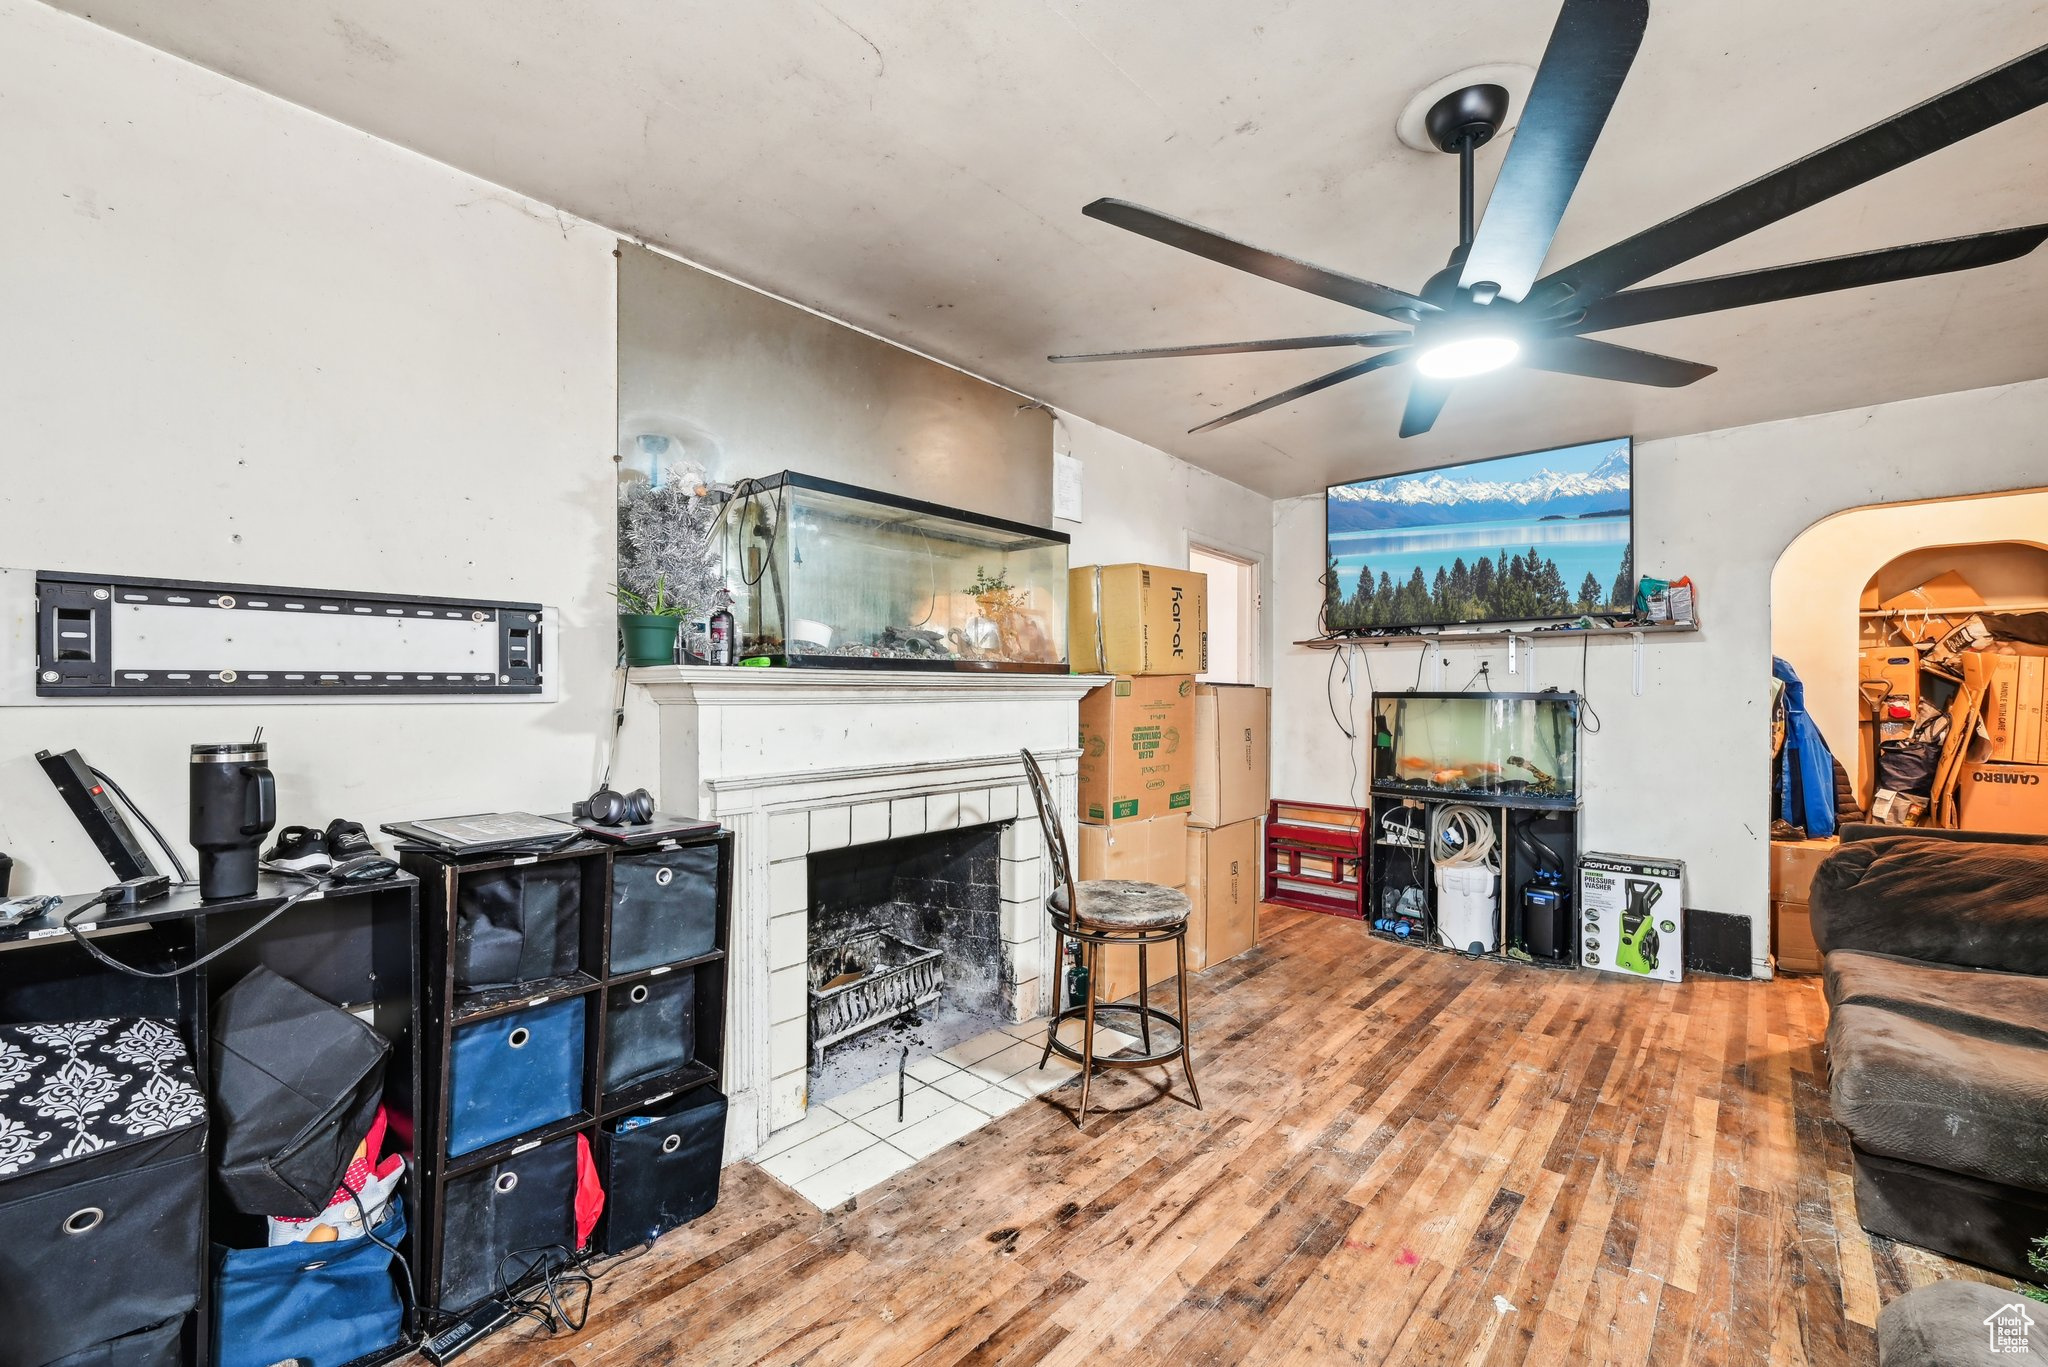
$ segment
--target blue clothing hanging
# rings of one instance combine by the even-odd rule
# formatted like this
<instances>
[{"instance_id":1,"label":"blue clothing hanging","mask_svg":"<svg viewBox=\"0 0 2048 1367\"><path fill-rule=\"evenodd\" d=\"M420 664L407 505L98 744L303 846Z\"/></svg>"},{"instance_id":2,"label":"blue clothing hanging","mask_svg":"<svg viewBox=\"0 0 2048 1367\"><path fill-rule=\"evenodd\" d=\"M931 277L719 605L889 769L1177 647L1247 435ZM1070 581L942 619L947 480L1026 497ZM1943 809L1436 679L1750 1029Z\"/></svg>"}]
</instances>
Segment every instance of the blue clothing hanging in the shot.
<instances>
[{"instance_id":1,"label":"blue clothing hanging","mask_svg":"<svg viewBox=\"0 0 2048 1367\"><path fill-rule=\"evenodd\" d=\"M1803 684L1787 661L1774 656L1773 675L1784 683L1782 703L1786 722L1786 736L1776 764L1775 786L1779 818L1805 829L1809 838L1824 838L1834 835L1837 828L1833 756L1805 705Z\"/></svg>"}]
</instances>

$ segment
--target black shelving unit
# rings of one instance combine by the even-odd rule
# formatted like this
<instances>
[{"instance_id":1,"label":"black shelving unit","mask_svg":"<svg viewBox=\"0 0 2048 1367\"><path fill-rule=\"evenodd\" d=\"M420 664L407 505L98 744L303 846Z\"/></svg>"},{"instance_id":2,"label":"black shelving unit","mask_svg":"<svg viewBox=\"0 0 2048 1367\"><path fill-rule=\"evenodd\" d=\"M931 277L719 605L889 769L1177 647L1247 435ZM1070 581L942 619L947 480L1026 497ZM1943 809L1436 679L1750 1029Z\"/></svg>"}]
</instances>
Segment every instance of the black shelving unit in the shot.
<instances>
[{"instance_id":1,"label":"black shelving unit","mask_svg":"<svg viewBox=\"0 0 2048 1367\"><path fill-rule=\"evenodd\" d=\"M585 839L539 854L460 857L414 845L400 846L402 865L421 880L422 915L425 1121L419 1141L419 1172L429 1214L421 1223L419 1278L429 1331L450 1322L476 1303L476 1282L448 1275L448 1191L521 1157L582 1135L598 1162L604 1127L624 1117L671 1111L704 1096L721 1081L730 925L731 834L714 830L620 844ZM466 1152L449 1154L454 1049L461 1032L569 1000L583 1007L583 1054L576 1110ZM515 984L467 991L456 984L463 889L522 870L572 864L579 892L576 931L580 963L574 971ZM709 949L649 963L642 945L633 966L612 970L621 945L617 873L623 861L666 858L681 850L703 856L685 877L709 880L715 908ZM614 1033L627 1012L686 979L690 984L687 1014L692 1045L679 1064L607 1085ZM540 1278L541 1267L513 1268L484 1294L515 1290ZM577 1261L606 1246L607 1229L601 1222L588 1244L569 1255ZM561 1198L573 1203L573 1186Z\"/></svg>"},{"instance_id":2,"label":"black shelving unit","mask_svg":"<svg viewBox=\"0 0 2048 1367\"><path fill-rule=\"evenodd\" d=\"M211 1016L219 997L259 965L364 1018L393 1044L386 1067L384 1100L391 1116L385 1150L405 1155L408 1172L400 1187L409 1227L400 1249L414 1262L424 1191L411 1141L422 1106L421 1032L416 1014L419 886L402 872L384 880L309 896L235 948L179 977L145 980L105 966L92 957L61 927L63 917L88 898L70 898L53 913L0 929L0 1021L23 1024L107 1017L151 1017L174 1022L190 1050L201 1087L211 1096ZM265 873L252 897L205 902L191 886L130 911L108 914L101 907L85 913L79 927L105 954L139 968L160 973L193 963L249 930L301 884ZM267 1241L263 1220L236 1211L212 1181L201 1217L199 1303L185 1325L183 1362L201 1367L212 1362L213 1246L260 1247ZM409 1354L420 1341L419 1319L408 1309L403 1336L389 1348L358 1359L351 1367L367 1367Z\"/></svg>"},{"instance_id":3,"label":"black shelving unit","mask_svg":"<svg viewBox=\"0 0 2048 1367\"><path fill-rule=\"evenodd\" d=\"M1523 916L1522 894L1546 862L1560 871L1559 889L1569 898L1580 845L1581 797L1576 777L1580 754L1579 695L1548 690L1540 693L1405 692L1373 695L1372 713L1376 726L1369 857L1368 927L1379 937L1453 952L1438 939L1438 892L1428 833L1433 815L1446 806L1476 807L1490 823L1497 853L1493 892L1497 913L1494 958L1510 953L1544 967L1578 967L1577 918L1565 913L1548 955L1536 952ZM1444 704L1494 711L1540 707L1552 715L1554 755L1541 756L1542 762L1559 770L1554 776L1514 754L1503 762L1451 765L1445 770L1411 772L1401 760L1411 750L1404 730L1407 708Z\"/></svg>"}]
</instances>

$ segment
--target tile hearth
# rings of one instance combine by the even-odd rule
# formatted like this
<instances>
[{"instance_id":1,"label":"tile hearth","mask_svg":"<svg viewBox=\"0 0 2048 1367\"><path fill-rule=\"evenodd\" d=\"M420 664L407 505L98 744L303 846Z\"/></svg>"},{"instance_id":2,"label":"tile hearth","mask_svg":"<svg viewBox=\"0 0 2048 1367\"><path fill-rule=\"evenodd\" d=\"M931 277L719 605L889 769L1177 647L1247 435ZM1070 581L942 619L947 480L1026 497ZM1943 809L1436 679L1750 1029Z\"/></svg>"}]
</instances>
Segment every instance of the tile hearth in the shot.
<instances>
[{"instance_id":1,"label":"tile hearth","mask_svg":"<svg viewBox=\"0 0 2048 1367\"><path fill-rule=\"evenodd\" d=\"M897 1077L884 1077L833 1100L813 1103L800 1121L777 1131L754 1157L756 1164L822 1210L833 1208L909 1168L988 1123L1079 1077L1077 1067L1056 1055L1039 1068L1046 1023L1043 1018L1002 1027L908 1065L899 1120ZM1097 1027L1098 1052L1114 1052L1137 1042L1119 1032ZM1070 1021L1061 1038L1079 1033Z\"/></svg>"}]
</instances>

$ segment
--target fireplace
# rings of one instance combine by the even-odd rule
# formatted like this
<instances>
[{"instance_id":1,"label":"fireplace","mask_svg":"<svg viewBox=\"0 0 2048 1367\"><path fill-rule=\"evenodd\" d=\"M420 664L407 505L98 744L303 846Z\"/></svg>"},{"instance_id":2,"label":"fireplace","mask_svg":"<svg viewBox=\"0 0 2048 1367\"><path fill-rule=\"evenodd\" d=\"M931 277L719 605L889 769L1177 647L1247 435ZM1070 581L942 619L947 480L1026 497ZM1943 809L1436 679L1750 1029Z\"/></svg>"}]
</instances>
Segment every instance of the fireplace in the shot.
<instances>
[{"instance_id":1,"label":"fireplace","mask_svg":"<svg viewBox=\"0 0 2048 1367\"><path fill-rule=\"evenodd\" d=\"M729 1095L728 1158L752 1155L776 1133L804 1122L813 1095L809 952L818 900L811 869L862 849L927 836L942 837L936 845L905 847L914 866L958 835L984 847L966 858L987 868L986 839L997 845L994 961L942 938L961 928L987 929L990 913L985 899L932 927L919 921L898 938L921 949L940 949L941 1010L918 1025L935 1042L953 1000L976 1001L995 1023L1013 1024L1044 1015L1050 1004L1056 952L1043 905L1051 880L1018 751L1028 747L1049 773L1062 812L1073 812L1078 700L1103 678L1077 675L905 674L892 671L717 669L676 666L633 671L652 708L630 707L622 755L644 754L653 722L662 810L717 818L736 833L727 1031L720 1085ZM834 1063L862 1039L885 1037L894 1026L857 1031L828 1047ZM901 1065L904 1042L882 1057L879 1077ZM970 971L994 999L964 986ZM867 890L878 878L867 855Z\"/></svg>"},{"instance_id":2,"label":"fireplace","mask_svg":"<svg viewBox=\"0 0 2048 1367\"><path fill-rule=\"evenodd\" d=\"M1002 932L1002 823L912 835L813 854L808 867L809 1099L827 1101L928 1054L936 1053L1011 1020L1005 978L1009 973Z\"/></svg>"}]
</instances>

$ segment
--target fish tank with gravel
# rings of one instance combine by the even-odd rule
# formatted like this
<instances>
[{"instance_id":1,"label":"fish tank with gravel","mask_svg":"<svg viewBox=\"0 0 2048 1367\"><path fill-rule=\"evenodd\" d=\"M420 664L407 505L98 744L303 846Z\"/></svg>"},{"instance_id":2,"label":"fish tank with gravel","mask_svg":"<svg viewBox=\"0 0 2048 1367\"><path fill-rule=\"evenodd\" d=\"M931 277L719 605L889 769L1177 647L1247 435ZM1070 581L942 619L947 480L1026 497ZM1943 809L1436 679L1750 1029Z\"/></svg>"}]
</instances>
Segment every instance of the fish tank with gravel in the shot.
<instances>
[{"instance_id":1,"label":"fish tank with gravel","mask_svg":"<svg viewBox=\"0 0 2048 1367\"><path fill-rule=\"evenodd\" d=\"M1068 537L1063 533L785 471L765 479L741 481L723 511L717 532L742 660L763 659L777 666L1066 673Z\"/></svg>"},{"instance_id":2,"label":"fish tank with gravel","mask_svg":"<svg viewBox=\"0 0 2048 1367\"><path fill-rule=\"evenodd\" d=\"M1372 788L1377 793L1523 806L1576 807L1580 793L1577 770L1580 698L1576 693L1552 691L1538 693L1422 692L1373 696Z\"/></svg>"}]
</instances>

